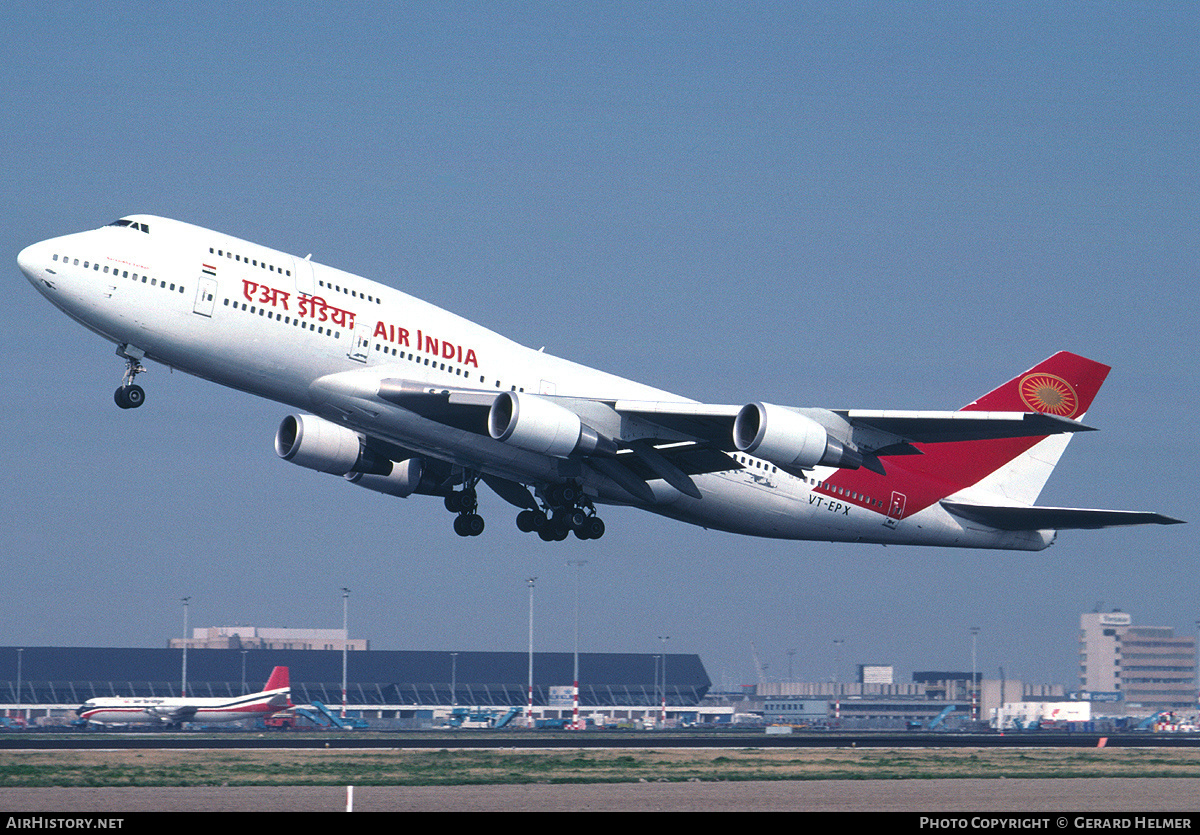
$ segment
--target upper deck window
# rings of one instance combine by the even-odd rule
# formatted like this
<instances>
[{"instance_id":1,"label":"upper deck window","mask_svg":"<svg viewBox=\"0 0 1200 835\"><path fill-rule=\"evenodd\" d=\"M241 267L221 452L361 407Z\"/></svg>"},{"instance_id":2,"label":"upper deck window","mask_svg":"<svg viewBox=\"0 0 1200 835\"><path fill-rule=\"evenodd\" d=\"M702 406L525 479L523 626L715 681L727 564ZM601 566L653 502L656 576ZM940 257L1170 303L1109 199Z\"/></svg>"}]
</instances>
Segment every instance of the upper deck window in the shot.
<instances>
[{"instance_id":1,"label":"upper deck window","mask_svg":"<svg viewBox=\"0 0 1200 835\"><path fill-rule=\"evenodd\" d=\"M148 234L149 230L147 223L139 222L124 218L123 218L108 224L111 226L130 227Z\"/></svg>"}]
</instances>

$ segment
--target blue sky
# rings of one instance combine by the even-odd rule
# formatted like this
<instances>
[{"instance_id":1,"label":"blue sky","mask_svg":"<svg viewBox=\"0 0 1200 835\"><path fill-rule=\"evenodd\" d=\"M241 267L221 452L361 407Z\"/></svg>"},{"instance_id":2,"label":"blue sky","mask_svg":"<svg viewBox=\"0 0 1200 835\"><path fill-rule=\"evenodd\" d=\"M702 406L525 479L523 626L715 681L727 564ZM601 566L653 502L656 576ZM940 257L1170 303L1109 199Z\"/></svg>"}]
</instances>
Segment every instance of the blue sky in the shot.
<instances>
[{"instance_id":1,"label":"blue sky","mask_svg":"<svg viewBox=\"0 0 1200 835\"><path fill-rule=\"evenodd\" d=\"M159 646L182 630L181 596L191 596L191 625L341 626L341 586L351 587L351 630L381 648L514 650L526 646L526 577L537 575L538 647L570 649L575 560L583 558L583 649L656 652L665 633L672 651L700 653L717 684L753 682L752 641L772 679L786 674L789 648L798 679L849 678L856 663L893 663L898 670L970 668L970 626L980 626L979 668L1070 685L1076 676L1078 614L1100 603L1132 612L1136 622L1195 629L1193 526L1067 533L1040 555L774 542L703 531L628 510L608 510L603 541L552 546L518 533L502 500L484 495L485 535L462 541L437 499L390 500L278 460L271 439L285 408L153 366L146 407L124 413L111 402L123 368L110 346L53 310L19 275L14 256L27 243L147 211L209 226L386 282L547 351L705 401L869 408L956 408L1061 348L1115 367L1087 419L1103 431L1075 439L1040 500L1046 504L1151 509L1190 519L1200 455L1191 439L1196 346L1200 10L1188 3L830 3L630 4L480 3L16 4L0 11L6 41L0 97L2 250L10 254L3 450L5 488L0 520L11 592L0 614L0 644Z\"/></svg>"}]
</instances>

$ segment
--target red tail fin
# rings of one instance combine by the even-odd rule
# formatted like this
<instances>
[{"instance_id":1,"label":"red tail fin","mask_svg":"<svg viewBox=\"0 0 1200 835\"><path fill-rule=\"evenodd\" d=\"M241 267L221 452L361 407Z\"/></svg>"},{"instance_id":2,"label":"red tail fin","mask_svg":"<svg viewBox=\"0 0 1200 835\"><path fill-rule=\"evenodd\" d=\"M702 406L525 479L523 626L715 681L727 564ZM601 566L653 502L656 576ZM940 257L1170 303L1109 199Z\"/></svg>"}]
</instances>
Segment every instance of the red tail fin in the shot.
<instances>
[{"instance_id":1,"label":"red tail fin","mask_svg":"<svg viewBox=\"0 0 1200 835\"><path fill-rule=\"evenodd\" d=\"M273 670L271 675L263 688L264 691L269 691L286 688L290 687L289 678L289 668L285 666L276 666Z\"/></svg>"},{"instance_id":2,"label":"red tail fin","mask_svg":"<svg viewBox=\"0 0 1200 835\"><path fill-rule=\"evenodd\" d=\"M1110 367L1068 352L1060 352L966 406L963 410L1010 411L1035 411L1077 419L1085 413L1110 371Z\"/></svg>"},{"instance_id":3,"label":"red tail fin","mask_svg":"<svg viewBox=\"0 0 1200 835\"><path fill-rule=\"evenodd\" d=\"M1015 503L1033 502L1069 439L1070 435L1058 435L1049 440L1039 437L917 444L923 455L885 458L886 476L863 470L840 470L828 480L834 485L871 496L899 498L904 515L911 515L990 476L987 488ZM1039 411L1079 420L1086 412L1111 368L1069 352L1060 352L967 405L963 410L1006 411ZM1045 439L1045 454L1023 455Z\"/></svg>"}]
</instances>

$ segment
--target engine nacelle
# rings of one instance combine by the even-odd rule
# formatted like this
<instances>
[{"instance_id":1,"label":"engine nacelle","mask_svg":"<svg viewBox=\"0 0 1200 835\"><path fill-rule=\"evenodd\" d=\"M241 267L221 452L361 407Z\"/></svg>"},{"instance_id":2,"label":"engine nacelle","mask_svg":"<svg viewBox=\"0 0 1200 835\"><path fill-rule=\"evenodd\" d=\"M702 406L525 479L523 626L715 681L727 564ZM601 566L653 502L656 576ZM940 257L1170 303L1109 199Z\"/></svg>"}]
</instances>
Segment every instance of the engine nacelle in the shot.
<instances>
[{"instance_id":1,"label":"engine nacelle","mask_svg":"<svg viewBox=\"0 0 1200 835\"><path fill-rule=\"evenodd\" d=\"M350 429L312 415L289 415L283 419L276 434L275 447L277 454L286 461L319 471L339 475L352 471L384 475L391 471L391 461L376 456L366 449L362 436Z\"/></svg>"},{"instance_id":2,"label":"engine nacelle","mask_svg":"<svg viewBox=\"0 0 1200 835\"><path fill-rule=\"evenodd\" d=\"M504 392L496 398L489 412L488 422L489 432L494 439L537 453L565 458L575 453L585 455L598 454L615 454L615 444L582 422L579 416L570 410L538 396L514 392Z\"/></svg>"},{"instance_id":3,"label":"engine nacelle","mask_svg":"<svg viewBox=\"0 0 1200 835\"><path fill-rule=\"evenodd\" d=\"M733 430L733 441L737 449L780 465L807 468L820 465L852 469L860 467L863 461L861 454L834 438L816 421L793 410L772 404L757 402L743 406L736 417Z\"/></svg>"},{"instance_id":4,"label":"engine nacelle","mask_svg":"<svg viewBox=\"0 0 1200 835\"><path fill-rule=\"evenodd\" d=\"M419 490L425 467L422 460L418 458L412 458L393 463L390 474L383 475L355 472L347 472L344 477L350 482L370 490L398 497L405 498Z\"/></svg>"}]
</instances>

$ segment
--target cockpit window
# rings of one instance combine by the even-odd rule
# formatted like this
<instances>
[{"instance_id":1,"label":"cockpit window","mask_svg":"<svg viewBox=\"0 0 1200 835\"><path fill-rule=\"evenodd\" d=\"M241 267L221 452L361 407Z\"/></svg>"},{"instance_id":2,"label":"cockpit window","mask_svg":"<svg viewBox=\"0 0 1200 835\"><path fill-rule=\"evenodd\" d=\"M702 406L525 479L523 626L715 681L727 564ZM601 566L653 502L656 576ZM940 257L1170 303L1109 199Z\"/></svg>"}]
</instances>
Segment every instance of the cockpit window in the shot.
<instances>
[{"instance_id":1,"label":"cockpit window","mask_svg":"<svg viewBox=\"0 0 1200 835\"><path fill-rule=\"evenodd\" d=\"M129 227L148 234L149 230L147 223L139 222L124 218L115 221L109 224L110 226Z\"/></svg>"}]
</instances>

